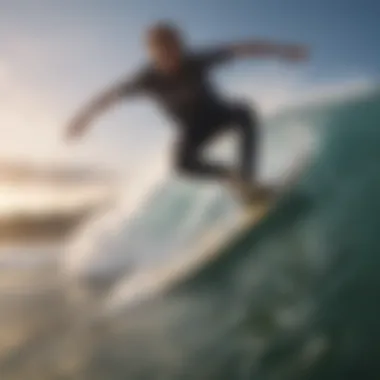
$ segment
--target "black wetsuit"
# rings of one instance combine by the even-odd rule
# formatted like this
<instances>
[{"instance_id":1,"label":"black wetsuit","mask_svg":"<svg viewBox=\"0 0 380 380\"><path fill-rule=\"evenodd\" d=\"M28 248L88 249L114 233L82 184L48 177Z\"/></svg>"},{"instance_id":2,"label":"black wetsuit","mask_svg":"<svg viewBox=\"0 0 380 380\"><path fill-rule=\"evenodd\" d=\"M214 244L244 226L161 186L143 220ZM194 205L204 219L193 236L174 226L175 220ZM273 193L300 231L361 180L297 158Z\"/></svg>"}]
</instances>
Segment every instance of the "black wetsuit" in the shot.
<instances>
[{"instance_id":1,"label":"black wetsuit","mask_svg":"<svg viewBox=\"0 0 380 380\"><path fill-rule=\"evenodd\" d=\"M256 117L247 107L231 104L220 97L214 90L209 80L209 70L216 65L232 58L228 52L219 50L190 54L184 57L180 70L174 74L167 74L159 72L152 67L145 68L131 81L125 82L121 87L121 95L126 96L141 94L149 95L157 101L178 126L180 136L175 155L175 168L179 171L188 175L203 176L209 178L222 179L231 176L230 170L223 166L209 163L201 158L202 149L220 133L232 128L238 132L241 143L240 152L240 169L237 174L243 179L249 181L254 174L254 155L257 136L257 126Z\"/></svg>"}]
</instances>

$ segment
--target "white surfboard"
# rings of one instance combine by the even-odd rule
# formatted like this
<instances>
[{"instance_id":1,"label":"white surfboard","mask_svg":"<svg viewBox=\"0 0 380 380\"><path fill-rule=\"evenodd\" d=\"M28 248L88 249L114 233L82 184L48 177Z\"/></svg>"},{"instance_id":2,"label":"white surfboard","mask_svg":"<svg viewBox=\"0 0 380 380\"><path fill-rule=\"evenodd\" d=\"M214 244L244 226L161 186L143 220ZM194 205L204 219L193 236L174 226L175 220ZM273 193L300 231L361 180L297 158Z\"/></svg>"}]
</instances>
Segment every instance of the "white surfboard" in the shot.
<instances>
[{"instance_id":1,"label":"white surfboard","mask_svg":"<svg viewBox=\"0 0 380 380\"><path fill-rule=\"evenodd\" d=\"M126 299L137 299L141 301L145 296L160 293L164 293L191 276L208 263L216 259L221 252L230 245L238 241L244 233L253 229L272 208L276 203L277 198L293 185L299 177L304 161L297 161L298 164L293 166L276 185L272 197L258 201L253 201L248 204L242 205L242 210L241 217L234 223L234 227L226 229L219 226L210 231L192 247L187 252L172 260L169 265L146 272L132 276L118 289L111 295L108 307L116 311L120 305L125 305Z\"/></svg>"}]
</instances>

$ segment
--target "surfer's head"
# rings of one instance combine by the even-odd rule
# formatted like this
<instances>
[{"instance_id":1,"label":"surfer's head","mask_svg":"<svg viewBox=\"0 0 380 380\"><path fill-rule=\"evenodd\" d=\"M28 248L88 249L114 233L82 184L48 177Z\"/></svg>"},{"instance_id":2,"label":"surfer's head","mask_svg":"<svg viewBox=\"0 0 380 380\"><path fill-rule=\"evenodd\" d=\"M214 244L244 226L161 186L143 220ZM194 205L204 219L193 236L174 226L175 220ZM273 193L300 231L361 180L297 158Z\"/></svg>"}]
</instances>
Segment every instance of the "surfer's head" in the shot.
<instances>
[{"instance_id":1,"label":"surfer's head","mask_svg":"<svg viewBox=\"0 0 380 380\"><path fill-rule=\"evenodd\" d=\"M154 64L160 69L166 71L176 71L180 64L184 48L184 44L181 33L175 26L169 23L165 23L161 22L154 25L149 28L146 36L146 40L149 54Z\"/></svg>"}]
</instances>

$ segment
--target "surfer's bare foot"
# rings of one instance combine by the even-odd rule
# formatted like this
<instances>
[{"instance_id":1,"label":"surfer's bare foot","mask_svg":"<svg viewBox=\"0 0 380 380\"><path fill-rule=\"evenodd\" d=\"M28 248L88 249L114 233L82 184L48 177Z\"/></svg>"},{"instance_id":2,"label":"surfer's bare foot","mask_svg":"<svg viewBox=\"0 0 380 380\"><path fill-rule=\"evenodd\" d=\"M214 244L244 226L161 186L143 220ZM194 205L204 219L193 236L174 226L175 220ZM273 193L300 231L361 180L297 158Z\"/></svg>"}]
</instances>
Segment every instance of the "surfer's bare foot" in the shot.
<instances>
[{"instance_id":1,"label":"surfer's bare foot","mask_svg":"<svg viewBox=\"0 0 380 380\"><path fill-rule=\"evenodd\" d=\"M258 184L255 186L253 186L252 191L252 196L254 200L265 200L273 196L274 194L274 189L268 186Z\"/></svg>"},{"instance_id":2,"label":"surfer's bare foot","mask_svg":"<svg viewBox=\"0 0 380 380\"><path fill-rule=\"evenodd\" d=\"M257 183L252 183L244 180L239 177L232 176L226 181L227 186L231 189L237 198L241 199L245 203L259 202L264 201L270 197L272 193L269 188Z\"/></svg>"}]
</instances>

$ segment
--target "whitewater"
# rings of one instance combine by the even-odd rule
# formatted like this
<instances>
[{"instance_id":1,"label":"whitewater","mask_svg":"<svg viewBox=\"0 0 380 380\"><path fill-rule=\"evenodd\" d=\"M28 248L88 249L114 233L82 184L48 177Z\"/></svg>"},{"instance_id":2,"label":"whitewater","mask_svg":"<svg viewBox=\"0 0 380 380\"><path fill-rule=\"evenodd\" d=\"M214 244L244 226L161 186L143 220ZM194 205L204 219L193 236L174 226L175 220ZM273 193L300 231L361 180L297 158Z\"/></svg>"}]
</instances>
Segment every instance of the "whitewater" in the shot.
<instances>
[{"instance_id":1,"label":"whitewater","mask_svg":"<svg viewBox=\"0 0 380 380\"><path fill-rule=\"evenodd\" d=\"M379 252L380 174L378 164L380 157L380 89L369 88L362 92L309 101L305 104L286 108L265 119L262 180L275 182L302 154L308 157L298 181L280 197L268 214L255 226L205 260L200 254L204 239L220 239L236 225L242 211L223 188L213 184L194 184L172 179L153 184L154 192L147 193L120 219L113 212L89 223L58 256L60 260L17 277L19 282L12 285L13 292L1 292L1 313L0 376L5 379L232 379L377 379L379 374L378 353L380 338L378 331ZM28 287L29 291L14 291Z\"/></svg>"}]
</instances>

